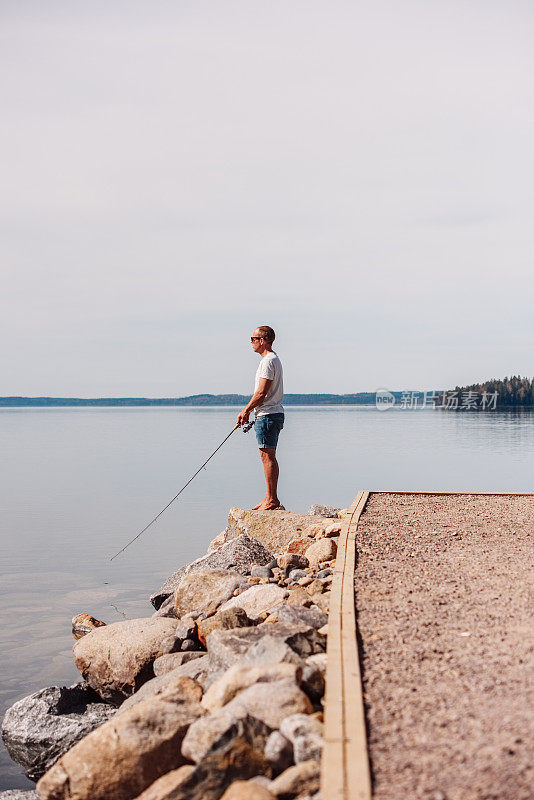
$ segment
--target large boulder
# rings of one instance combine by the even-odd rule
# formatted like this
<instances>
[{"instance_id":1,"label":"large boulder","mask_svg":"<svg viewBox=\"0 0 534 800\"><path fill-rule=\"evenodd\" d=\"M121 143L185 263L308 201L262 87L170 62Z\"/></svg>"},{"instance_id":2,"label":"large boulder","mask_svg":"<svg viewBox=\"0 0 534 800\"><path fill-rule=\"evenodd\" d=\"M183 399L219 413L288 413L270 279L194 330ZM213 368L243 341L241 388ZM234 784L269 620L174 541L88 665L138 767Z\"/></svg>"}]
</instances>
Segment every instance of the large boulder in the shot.
<instances>
[{"instance_id":1,"label":"large boulder","mask_svg":"<svg viewBox=\"0 0 534 800\"><path fill-rule=\"evenodd\" d=\"M2 725L2 738L12 760L19 764L30 779L36 781L67 751L90 732L114 716L116 709L109 705L102 703L97 694L86 684L81 683L70 687L49 687L32 694L18 701L6 711Z\"/></svg>"},{"instance_id":2,"label":"large boulder","mask_svg":"<svg viewBox=\"0 0 534 800\"><path fill-rule=\"evenodd\" d=\"M323 724L315 718L306 714L298 713L290 715L283 720L280 726L280 733L293 744L294 760L296 764L311 760L321 761L323 743Z\"/></svg>"},{"instance_id":3,"label":"large boulder","mask_svg":"<svg viewBox=\"0 0 534 800\"><path fill-rule=\"evenodd\" d=\"M281 660L299 664L302 658L325 651L326 638L311 626L276 623L265 623L256 627L228 630L216 630L209 634L206 641L212 671L227 669L238 661L248 665L277 663Z\"/></svg>"},{"instance_id":4,"label":"large boulder","mask_svg":"<svg viewBox=\"0 0 534 800\"><path fill-rule=\"evenodd\" d=\"M245 666L238 663L226 670L208 689L202 698L201 705L211 713L219 710L228 703L241 691L257 683L271 683L285 679L292 679L298 685L301 675L301 667L290 663L280 663L258 666Z\"/></svg>"},{"instance_id":5,"label":"large boulder","mask_svg":"<svg viewBox=\"0 0 534 800\"><path fill-rule=\"evenodd\" d=\"M226 611L230 609L238 607L244 610L248 617L253 619L258 618L263 612L269 612L281 604L284 599L288 597L289 592L276 584L268 583L270 584L260 584L252 586L226 602L221 606L220 611Z\"/></svg>"},{"instance_id":6,"label":"large boulder","mask_svg":"<svg viewBox=\"0 0 534 800\"><path fill-rule=\"evenodd\" d=\"M245 779L257 775L268 774L270 769L269 765L264 756L253 748L240 736L228 740L223 736L188 775L180 778L177 785L171 789L158 791L157 794L143 794L135 800L219 800L225 789L237 779Z\"/></svg>"},{"instance_id":7,"label":"large boulder","mask_svg":"<svg viewBox=\"0 0 534 800\"><path fill-rule=\"evenodd\" d=\"M229 513L228 524L225 534L225 538L227 542L242 534L246 534L262 543L271 553L277 554L285 551L290 541L296 538L301 538L303 531L312 524L317 524L317 516L301 514L283 510L267 511L252 511L235 508L231 508Z\"/></svg>"},{"instance_id":8,"label":"large boulder","mask_svg":"<svg viewBox=\"0 0 534 800\"><path fill-rule=\"evenodd\" d=\"M170 691L177 696L181 697L183 702L190 700L198 702L202 699L203 693L203 689L200 683L195 679L187 675L182 674L181 667L155 678L146 683L132 696L127 699L116 712L119 715L123 714L136 705L141 702L167 694Z\"/></svg>"},{"instance_id":9,"label":"large boulder","mask_svg":"<svg viewBox=\"0 0 534 800\"><path fill-rule=\"evenodd\" d=\"M338 513L341 509L328 506L314 504L309 508L308 514L314 516L319 516L329 518L338 518Z\"/></svg>"},{"instance_id":10,"label":"large boulder","mask_svg":"<svg viewBox=\"0 0 534 800\"><path fill-rule=\"evenodd\" d=\"M154 675L157 677L167 673L193 660L204 657L207 654L203 651L187 651L185 652L173 653L164 655L159 657L154 661L153 666Z\"/></svg>"},{"instance_id":11,"label":"large boulder","mask_svg":"<svg viewBox=\"0 0 534 800\"><path fill-rule=\"evenodd\" d=\"M331 560L335 558L337 553L337 546L335 541L330 538L324 538L317 541L308 548L306 552L310 567L316 567L322 562Z\"/></svg>"},{"instance_id":12,"label":"large boulder","mask_svg":"<svg viewBox=\"0 0 534 800\"><path fill-rule=\"evenodd\" d=\"M278 612L278 621L282 623L297 624L303 624L318 629L322 628L328 621L328 616L317 607L308 608L299 606L290 605L283 605Z\"/></svg>"},{"instance_id":13,"label":"large boulder","mask_svg":"<svg viewBox=\"0 0 534 800\"><path fill-rule=\"evenodd\" d=\"M245 579L240 573L214 569L210 571L198 570L185 575L175 593L175 610L178 617L182 617L192 612L209 615L215 613L219 606L232 597L235 590L247 585Z\"/></svg>"},{"instance_id":14,"label":"large boulder","mask_svg":"<svg viewBox=\"0 0 534 800\"><path fill-rule=\"evenodd\" d=\"M153 677L153 661L162 655L180 650L181 644L188 636L191 629L189 625L166 618L147 618L123 621L99 628L80 639L74 646L73 651L75 664L88 684L106 701L118 703L135 692L143 683Z\"/></svg>"},{"instance_id":15,"label":"large boulder","mask_svg":"<svg viewBox=\"0 0 534 800\"><path fill-rule=\"evenodd\" d=\"M219 713L226 712L237 718L242 717L247 714L264 722L271 730L278 729L285 717L298 713L309 714L313 712L313 707L307 695L299 687L298 682L295 677L284 679L270 683L257 683L239 692Z\"/></svg>"},{"instance_id":16,"label":"large boulder","mask_svg":"<svg viewBox=\"0 0 534 800\"><path fill-rule=\"evenodd\" d=\"M238 737L246 741L257 753L263 753L266 742L273 729L263 721L247 713L237 714L222 708L222 710L198 720L191 725L182 743L182 754L188 759L198 764L219 740L230 741Z\"/></svg>"},{"instance_id":17,"label":"large boulder","mask_svg":"<svg viewBox=\"0 0 534 800\"><path fill-rule=\"evenodd\" d=\"M192 572L212 570L229 570L245 575L249 573L253 564L260 564L265 565L271 562L272 554L258 541L243 533L234 537L219 548L208 553L204 556L182 567L167 579L160 589L152 595L150 599L155 608L159 609L162 604L180 585L183 578Z\"/></svg>"},{"instance_id":18,"label":"large boulder","mask_svg":"<svg viewBox=\"0 0 534 800\"><path fill-rule=\"evenodd\" d=\"M197 621L197 635L200 642L205 645L207 637L212 631L219 629L230 630L236 628L249 627L254 624L242 608L238 607L233 607L224 611L220 611L213 615L205 619Z\"/></svg>"},{"instance_id":19,"label":"large boulder","mask_svg":"<svg viewBox=\"0 0 534 800\"><path fill-rule=\"evenodd\" d=\"M140 703L123 714L117 716L89 734L64 755L39 781L37 788L41 800L122 800L136 796L162 775L183 765L185 760L181 753L182 740L190 724L205 713L196 700L188 698L184 700L182 692L169 692Z\"/></svg>"}]
</instances>

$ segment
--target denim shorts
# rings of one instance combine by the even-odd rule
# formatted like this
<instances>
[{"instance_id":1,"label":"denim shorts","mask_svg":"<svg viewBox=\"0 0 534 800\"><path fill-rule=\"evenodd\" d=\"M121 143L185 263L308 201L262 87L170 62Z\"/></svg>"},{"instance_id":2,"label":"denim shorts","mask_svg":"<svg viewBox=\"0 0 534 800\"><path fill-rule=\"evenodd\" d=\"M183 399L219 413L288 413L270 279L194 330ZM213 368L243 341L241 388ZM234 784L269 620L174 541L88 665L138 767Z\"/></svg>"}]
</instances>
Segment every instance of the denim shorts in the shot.
<instances>
[{"instance_id":1,"label":"denim shorts","mask_svg":"<svg viewBox=\"0 0 534 800\"><path fill-rule=\"evenodd\" d=\"M284 413L274 413L257 417L254 424L254 427L259 448L276 449L279 434L284 424Z\"/></svg>"}]
</instances>

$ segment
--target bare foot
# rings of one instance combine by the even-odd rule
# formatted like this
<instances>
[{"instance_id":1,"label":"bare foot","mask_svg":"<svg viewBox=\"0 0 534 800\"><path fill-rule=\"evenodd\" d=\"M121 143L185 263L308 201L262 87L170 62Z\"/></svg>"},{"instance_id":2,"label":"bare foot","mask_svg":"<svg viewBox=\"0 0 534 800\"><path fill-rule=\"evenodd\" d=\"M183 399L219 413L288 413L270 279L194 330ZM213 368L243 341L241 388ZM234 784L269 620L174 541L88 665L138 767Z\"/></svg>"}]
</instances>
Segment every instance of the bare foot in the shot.
<instances>
[{"instance_id":1,"label":"bare foot","mask_svg":"<svg viewBox=\"0 0 534 800\"><path fill-rule=\"evenodd\" d=\"M265 501L262 501L259 503L250 510L259 510L262 505Z\"/></svg>"},{"instance_id":2,"label":"bare foot","mask_svg":"<svg viewBox=\"0 0 534 800\"><path fill-rule=\"evenodd\" d=\"M258 507L257 510L273 510L279 508L281 504L280 504L279 500L275 500L271 501L264 500Z\"/></svg>"}]
</instances>

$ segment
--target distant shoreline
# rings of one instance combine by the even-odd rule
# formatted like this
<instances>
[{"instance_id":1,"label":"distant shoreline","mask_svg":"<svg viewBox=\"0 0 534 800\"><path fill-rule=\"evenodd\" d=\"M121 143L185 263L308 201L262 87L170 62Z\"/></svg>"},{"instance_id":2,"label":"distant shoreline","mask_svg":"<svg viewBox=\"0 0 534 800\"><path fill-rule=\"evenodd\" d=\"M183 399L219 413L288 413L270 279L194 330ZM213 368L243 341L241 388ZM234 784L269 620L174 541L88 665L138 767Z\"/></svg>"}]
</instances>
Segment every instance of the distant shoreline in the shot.
<instances>
[{"instance_id":1,"label":"distant shoreline","mask_svg":"<svg viewBox=\"0 0 534 800\"><path fill-rule=\"evenodd\" d=\"M251 395L214 395L205 394L176 398L145 398L141 397L101 398L24 397L20 396L0 397L0 407L97 406L173 406L177 407L198 406L243 406L249 401ZM285 394L284 399L284 405L375 405L375 392L369 392L346 395L324 394ZM400 398L402 392L395 393Z\"/></svg>"}]
</instances>

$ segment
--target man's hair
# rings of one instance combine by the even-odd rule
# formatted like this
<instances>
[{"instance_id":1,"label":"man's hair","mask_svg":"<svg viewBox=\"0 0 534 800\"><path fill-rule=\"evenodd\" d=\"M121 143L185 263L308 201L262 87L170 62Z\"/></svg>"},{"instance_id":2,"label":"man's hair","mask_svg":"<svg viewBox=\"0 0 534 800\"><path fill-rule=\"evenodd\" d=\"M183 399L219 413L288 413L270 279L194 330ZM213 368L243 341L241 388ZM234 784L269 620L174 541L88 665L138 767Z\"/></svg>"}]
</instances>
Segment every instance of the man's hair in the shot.
<instances>
[{"instance_id":1,"label":"man's hair","mask_svg":"<svg viewBox=\"0 0 534 800\"><path fill-rule=\"evenodd\" d=\"M275 331L269 326L259 326L257 329L262 338L263 338L270 343L274 342L275 338Z\"/></svg>"}]
</instances>

